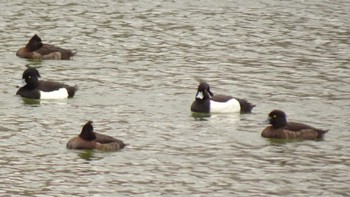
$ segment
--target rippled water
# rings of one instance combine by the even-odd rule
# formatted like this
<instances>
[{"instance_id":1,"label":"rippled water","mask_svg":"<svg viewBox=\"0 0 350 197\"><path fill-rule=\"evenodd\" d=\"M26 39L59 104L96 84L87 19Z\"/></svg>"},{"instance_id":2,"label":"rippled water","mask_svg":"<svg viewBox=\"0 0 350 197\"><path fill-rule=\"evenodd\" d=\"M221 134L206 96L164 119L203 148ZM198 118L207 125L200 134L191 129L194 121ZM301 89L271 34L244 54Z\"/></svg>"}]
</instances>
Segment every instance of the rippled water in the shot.
<instances>
[{"instance_id":1,"label":"rippled water","mask_svg":"<svg viewBox=\"0 0 350 197\"><path fill-rule=\"evenodd\" d=\"M105 1L37 1L6 0L1 2L0 11L1 64L0 103L1 122L0 129L0 196L7 196L108 196L329 196L349 196L350 169L349 120L350 40L350 2L345 0L280 1L276 0L248 1L186 1ZM192 117L189 109L194 97L199 79L208 81L214 93L230 94L248 100L257 105L252 114L236 115L216 115L200 119ZM39 68L43 79L50 79L80 86L74 99L58 101L27 102L15 96L16 86L26 65L30 64ZM278 142L259 137L268 113L276 108L285 110L290 120L305 122L320 128L329 129L324 141ZM94 120L96 131L118 137L131 145L121 152L78 151L66 150L65 145L69 138L79 133L82 126L88 120ZM50 61L36 62L24 60L14 56L17 49L23 46L34 33L39 34L44 42L78 50L78 54L70 61Z\"/></svg>"}]
</instances>

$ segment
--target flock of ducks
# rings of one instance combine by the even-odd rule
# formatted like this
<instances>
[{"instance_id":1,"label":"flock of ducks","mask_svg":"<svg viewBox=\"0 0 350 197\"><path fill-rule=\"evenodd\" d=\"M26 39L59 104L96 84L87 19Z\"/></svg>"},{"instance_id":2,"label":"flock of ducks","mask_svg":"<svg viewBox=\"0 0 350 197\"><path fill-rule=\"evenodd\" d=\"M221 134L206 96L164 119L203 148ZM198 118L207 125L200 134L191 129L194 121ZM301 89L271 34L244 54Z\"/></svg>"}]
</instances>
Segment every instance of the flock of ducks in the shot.
<instances>
[{"instance_id":1,"label":"flock of ducks","mask_svg":"<svg viewBox=\"0 0 350 197\"><path fill-rule=\"evenodd\" d=\"M209 84L205 82L201 82L198 87L195 99L191 106L191 111L198 113L251 113L251 110L256 106L243 99L235 98L231 96L221 95L215 95L210 89ZM328 130L317 129L317 128L304 124L295 122L287 122L286 114L280 110L274 110L269 113L268 117L268 121L270 125L262 131L261 136L266 138L285 139L315 140L323 139L324 135Z\"/></svg>"},{"instance_id":2,"label":"flock of ducks","mask_svg":"<svg viewBox=\"0 0 350 197\"><path fill-rule=\"evenodd\" d=\"M250 113L255 106L246 100L224 95L214 95L210 88L209 84L205 82L201 82L198 87L195 99L191 106L191 111L195 113ZM22 78L22 82L16 94L22 97L32 99L62 99L74 97L77 90L77 86L71 86L58 82L39 80L40 76L39 72L36 68L28 67L23 73ZM272 110L268 116L269 126L262 131L261 136L267 138L285 139L316 140L323 139L324 135L328 130L319 129L305 124L294 122L287 122L286 115L282 110ZM100 133L94 132L92 121L88 121L83 127L81 133L77 136L70 139L65 147L72 149L95 149L107 151L116 151L124 148L127 144L120 140ZM47 59L64 60L68 60L75 55L75 52L52 45L48 44L43 44L41 38L35 34L29 41L25 47L19 49L16 54L18 57L30 59L38 59L43 60Z\"/></svg>"}]
</instances>

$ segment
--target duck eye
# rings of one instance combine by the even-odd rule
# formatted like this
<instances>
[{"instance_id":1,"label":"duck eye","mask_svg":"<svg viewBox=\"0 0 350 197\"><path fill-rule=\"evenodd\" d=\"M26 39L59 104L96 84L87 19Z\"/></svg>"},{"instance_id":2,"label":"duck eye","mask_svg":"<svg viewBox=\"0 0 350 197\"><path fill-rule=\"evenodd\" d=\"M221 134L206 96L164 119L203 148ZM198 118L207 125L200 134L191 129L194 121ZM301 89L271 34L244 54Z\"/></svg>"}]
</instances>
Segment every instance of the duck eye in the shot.
<instances>
[{"instance_id":1,"label":"duck eye","mask_svg":"<svg viewBox=\"0 0 350 197\"><path fill-rule=\"evenodd\" d=\"M273 115L273 118L277 118L277 115Z\"/></svg>"},{"instance_id":2,"label":"duck eye","mask_svg":"<svg viewBox=\"0 0 350 197\"><path fill-rule=\"evenodd\" d=\"M31 79L31 76L28 76L29 79Z\"/></svg>"}]
</instances>

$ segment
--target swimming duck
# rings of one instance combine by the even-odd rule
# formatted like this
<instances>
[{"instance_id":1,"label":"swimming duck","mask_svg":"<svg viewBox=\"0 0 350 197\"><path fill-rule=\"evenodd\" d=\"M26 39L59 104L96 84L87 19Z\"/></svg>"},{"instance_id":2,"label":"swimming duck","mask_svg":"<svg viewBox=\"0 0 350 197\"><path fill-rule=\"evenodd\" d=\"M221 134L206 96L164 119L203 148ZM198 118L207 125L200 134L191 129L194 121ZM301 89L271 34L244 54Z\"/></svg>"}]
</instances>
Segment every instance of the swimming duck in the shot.
<instances>
[{"instance_id":1,"label":"swimming duck","mask_svg":"<svg viewBox=\"0 0 350 197\"><path fill-rule=\"evenodd\" d=\"M293 139L299 139L312 140L321 139L325 136L323 135L329 131L327 130L317 129L311 126L305 124L294 122L287 122L286 115L283 111L279 110L274 110L270 112L268 116L268 120L271 125L271 126L266 127L262 132L261 136L267 138Z\"/></svg>"},{"instance_id":2,"label":"swimming duck","mask_svg":"<svg viewBox=\"0 0 350 197\"><path fill-rule=\"evenodd\" d=\"M75 53L73 51L61 48L60 47L49 44L43 44L41 39L36 33L29 41L25 47L19 49L16 54L18 57L30 59L42 59L69 60Z\"/></svg>"},{"instance_id":3,"label":"swimming duck","mask_svg":"<svg viewBox=\"0 0 350 197\"><path fill-rule=\"evenodd\" d=\"M94 132L94 127L93 129L92 121L88 121L83 127L81 132L78 136L71 138L68 142L66 146L69 149L94 149L108 151L116 151L122 149L126 146L121 140L114 138L110 136Z\"/></svg>"},{"instance_id":4,"label":"swimming duck","mask_svg":"<svg viewBox=\"0 0 350 197\"><path fill-rule=\"evenodd\" d=\"M198 87L197 94L196 92L195 100L192 104L191 107L191 111L193 112L208 113L238 113L236 112L245 113L250 113L253 107L255 107L256 106L243 99L235 98L231 96L221 95L215 95L211 92L209 84L205 82L201 82Z\"/></svg>"},{"instance_id":5,"label":"swimming duck","mask_svg":"<svg viewBox=\"0 0 350 197\"><path fill-rule=\"evenodd\" d=\"M33 99L57 99L72 98L77 90L77 88L75 85L74 87L57 82L39 80L40 76L39 71L35 68L29 67L23 72L22 79L22 83L16 94L26 98Z\"/></svg>"}]
</instances>

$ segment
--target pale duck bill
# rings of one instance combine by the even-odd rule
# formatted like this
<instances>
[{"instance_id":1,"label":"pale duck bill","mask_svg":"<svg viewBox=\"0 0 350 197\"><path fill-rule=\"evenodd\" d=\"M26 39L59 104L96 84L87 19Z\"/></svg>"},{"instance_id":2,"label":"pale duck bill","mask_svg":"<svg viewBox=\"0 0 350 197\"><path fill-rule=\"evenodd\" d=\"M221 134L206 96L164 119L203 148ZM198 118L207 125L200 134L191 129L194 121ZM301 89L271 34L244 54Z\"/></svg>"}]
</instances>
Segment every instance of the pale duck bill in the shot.
<instances>
[{"instance_id":1,"label":"pale duck bill","mask_svg":"<svg viewBox=\"0 0 350 197\"><path fill-rule=\"evenodd\" d=\"M25 79L21 79L20 83L16 86L19 88L24 87L26 84Z\"/></svg>"},{"instance_id":2,"label":"pale duck bill","mask_svg":"<svg viewBox=\"0 0 350 197\"><path fill-rule=\"evenodd\" d=\"M204 97L203 93L204 92L201 91L197 92L196 97L196 99L203 99Z\"/></svg>"}]
</instances>

